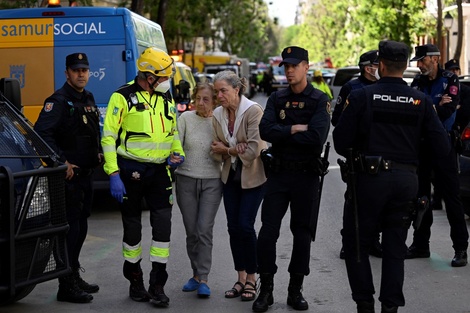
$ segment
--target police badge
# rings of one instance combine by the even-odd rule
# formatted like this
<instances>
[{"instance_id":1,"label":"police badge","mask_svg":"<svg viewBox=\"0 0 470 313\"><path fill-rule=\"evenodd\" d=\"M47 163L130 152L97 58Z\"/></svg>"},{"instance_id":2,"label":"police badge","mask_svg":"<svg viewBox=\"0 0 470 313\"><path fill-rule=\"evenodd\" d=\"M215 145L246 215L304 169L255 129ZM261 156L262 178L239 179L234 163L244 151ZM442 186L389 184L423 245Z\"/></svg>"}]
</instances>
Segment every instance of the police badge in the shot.
<instances>
[{"instance_id":1,"label":"police badge","mask_svg":"<svg viewBox=\"0 0 470 313\"><path fill-rule=\"evenodd\" d=\"M281 110L279 115L282 120L285 119L286 115L284 110Z\"/></svg>"}]
</instances>

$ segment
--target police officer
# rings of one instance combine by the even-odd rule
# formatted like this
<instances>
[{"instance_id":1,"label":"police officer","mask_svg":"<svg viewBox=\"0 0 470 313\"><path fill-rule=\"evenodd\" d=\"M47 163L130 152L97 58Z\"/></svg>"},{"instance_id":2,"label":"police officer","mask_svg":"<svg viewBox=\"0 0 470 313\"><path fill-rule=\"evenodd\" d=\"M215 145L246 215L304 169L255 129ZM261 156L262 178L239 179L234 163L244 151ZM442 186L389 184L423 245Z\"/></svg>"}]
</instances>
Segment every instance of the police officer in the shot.
<instances>
[{"instance_id":1,"label":"police officer","mask_svg":"<svg viewBox=\"0 0 470 313\"><path fill-rule=\"evenodd\" d=\"M364 53L360 56L358 65L360 69L360 75L357 79L353 79L349 81L342 86L338 96L332 116L331 121L332 125L336 126L343 109L344 103L347 98L352 90L358 89L372 84L376 82L377 62L376 64L377 54L377 50L371 50Z\"/></svg>"},{"instance_id":2,"label":"police officer","mask_svg":"<svg viewBox=\"0 0 470 313\"><path fill-rule=\"evenodd\" d=\"M271 153L274 158L271 163L271 171L268 177L261 218L262 226L258 237L257 254L261 285L258 297L251 308L256 312L265 312L273 302L273 278L277 271L276 260L276 243L280 233L281 222L290 204L291 216L290 228L293 235L293 247L291 260L288 270L290 274L287 303L296 310L307 310L308 304L301 292L304 276L309 274L310 251L312 238L312 229L317 225L310 225L318 214L319 186L319 159L329 131L330 119L328 98L326 94L320 91L307 82L308 60L308 51L300 47L292 46L283 49L280 66L284 65L289 87L272 93L267 102L264 114L259 126L261 138L272 144Z\"/></svg>"},{"instance_id":3,"label":"police officer","mask_svg":"<svg viewBox=\"0 0 470 313\"><path fill-rule=\"evenodd\" d=\"M336 126L343 109L344 103L351 91L370 85L376 82L377 78L377 50L371 50L364 53L360 56L358 65L360 69L360 76L356 79L352 79L342 86L336 102L335 108L333 112L331 121L333 126ZM380 242L380 233L378 229L376 239L369 252L372 256L381 257L382 255L382 250ZM340 252L340 258L344 260L344 249L342 248ZM349 203L346 200L345 205Z\"/></svg>"},{"instance_id":4,"label":"police officer","mask_svg":"<svg viewBox=\"0 0 470 313\"><path fill-rule=\"evenodd\" d=\"M135 301L144 302L151 300L156 306L169 306L169 299L165 294L163 289L168 277L166 269L169 253L171 226L171 212L173 203L171 178L167 165L175 167L184 161L184 155L178 134L176 120L176 108L169 92L170 84L169 80L174 72L174 61L166 52L156 48L148 48L142 52L137 62L138 73L136 79L121 87L111 95L105 117L102 142L105 160L104 170L110 177L110 190L113 197L121 203L121 211L124 231L122 252L125 260L123 270L124 275L130 282L129 296ZM147 293L143 283L143 274L140 264L142 257L141 229L142 199L145 199L150 212L150 221L152 228L152 240L150 250L150 260L152 264L152 270L150 274L150 285Z\"/></svg>"},{"instance_id":5,"label":"police officer","mask_svg":"<svg viewBox=\"0 0 470 313\"><path fill-rule=\"evenodd\" d=\"M410 225L410 216L418 189L417 172L419 144L421 137L429 138L435 154L446 154L450 149L446 134L433 108L431 99L422 93L410 88L402 78L408 63L409 48L403 43L392 41L380 41L378 52L378 70L381 78L377 83L352 92L347 100L341 117L333 132L334 145L337 152L344 156L348 156L350 147L357 153L355 157L358 172L356 178L357 214L359 229L359 256L356 250L356 237L355 218L352 210L345 210L343 230L343 243L345 251L345 261L353 299L357 304L357 312L364 313L374 312L374 287L368 253L369 248L375 237L376 224L381 224L383 253L382 264L382 276L379 300L382 304L382 312L397 312L399 306L404 306L405 301L402 289L404 278L404 261L407 249L406 240L408 229Z\"/></svg>"},{"instance_id":6,"label":"police officer","mask_svg":"<svg viewBox=\"0 0 470 313\"><path fill-rule=\"evenodd\" d=\"M419 175L420 183L418 196L431 196L431 180L441 194L445 204L447 217L451 228L451 237L455 254L451 262L452 267L461 267L467 264L468 231L465 220L463 206L459 195L460 187L458 172L457 156L454 144L451 145L451 149L447 156L436 158L428 158L429 142L423 141ZM410 61L416 61L422 73L414 79L411 86L423 92L431 97L440 120L449 135L449 141L456 142L452 130L456 115L456 108L459 102L459 81L457 75L442 69L439 64L440 53L437 46L430 44L415 47L415 57ZM429 244L433 219L432 210L428 210L424 215L421 227L413 233L413 242L409 248L407 258L430 258Z\"/></svg>"},{"instance_id":7,"label":"police officer","mask_svg":"<svg viewBox=\"0 0 470 313\"><path fill-rule=\"evenodd\" d=\"M467 84L460 83L460 90L459 105L457 106L457 110L456 117L453 128L461 132L467 125L470 121L470 88ZM459 63L459 61L455 59L452 59L445 63L445 70L449 71L453 73L458 76L462 75L461 74L461 69Z\"/></svg>"},{"instance_id":8,"label":"police officer","mask_svg":"<svg viewBox=\"0 0 470 313\"><path fill-rule=\"evenodd\" d=\"M458 137L468 124L470 120L470 87L465 84L460 83L459 98L459 103L457 107L454 125L452 128L455 133L457 141L456 146L456 152L459 153L458 149L462 143ZM449 71L459 76L461 75L461 71L459 63L457 59L452 59L445 63L444 67L446 71ZM438 210L442 209L442 196L438 189L434 186L432 198L432 210Z\"/></svg>"},{"instance_id":9,"label":"police officer","mask_svg":"<svg viewBox=\"0 0 470 313\"><path fill-rule=\"evenodd\" d=\"M72 274L64 277L59 278L59 288L56 300L79 303L88 303L94 298L90 294L99 291L99 286L95 284L89 284L82 279L80 275L81 266L79 260L80 253L86 237L88 228L87 220L90 215L93 199L92 176L94 168L100 164L102 157L100 143L99 112L95 104L93 94L85 89L89 78L89 62L85 53L74 53L66 56L66 81L63 86L46 99L44 106L34 127L36 131L60 157L60 161L67 165L66 176L66 202L67 220L70 228L66 236L68 258L72 269Z\"/></svg>"}]
</instances>

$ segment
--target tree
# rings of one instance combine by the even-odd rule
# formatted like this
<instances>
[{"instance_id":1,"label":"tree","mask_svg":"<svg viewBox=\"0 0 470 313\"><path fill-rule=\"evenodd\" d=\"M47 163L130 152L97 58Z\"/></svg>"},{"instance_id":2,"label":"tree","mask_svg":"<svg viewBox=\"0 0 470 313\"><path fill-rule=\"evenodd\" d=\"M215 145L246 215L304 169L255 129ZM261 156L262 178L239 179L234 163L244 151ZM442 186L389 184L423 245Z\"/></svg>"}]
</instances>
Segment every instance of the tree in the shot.
<instances>
[{"instance_id":1,"label":"tree","mask_svg":"<svg viewBox=\"0 0 470 313\"><path fill-rule=\"evenodd\" d=\"M417 41L418 36L424 34L435 34L435 20L427 14L424 1L408 0L338 0L334 1L328 0L318 0L309 10L301 29L297 42L307 48L313 57L312 61L317 62L321 61L326 57L331 57L336 67L341 66L356 64L360 54L367 50L376 49L379 41L387 39L405 42L410 46Z\"/></svg>"}]
</instances>

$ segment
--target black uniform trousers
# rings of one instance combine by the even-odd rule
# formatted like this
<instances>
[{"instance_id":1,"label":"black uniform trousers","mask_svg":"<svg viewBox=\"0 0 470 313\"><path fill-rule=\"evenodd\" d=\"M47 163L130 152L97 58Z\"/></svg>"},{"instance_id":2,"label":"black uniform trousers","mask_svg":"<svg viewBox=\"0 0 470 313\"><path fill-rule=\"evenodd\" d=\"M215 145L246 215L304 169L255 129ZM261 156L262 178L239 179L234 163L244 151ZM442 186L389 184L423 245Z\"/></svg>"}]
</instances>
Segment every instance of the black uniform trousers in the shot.
<instances>
[{"instance_id":1,"label":"black uniform trousers","mask_svg":"<svg viewBox=\"0 0 470 313\"><path fill-rule=\"evenodd\" d=\"M152 240L160 242L170 242L172 207L173 202L172 193L172 186L166 164L157 164L143 163L118 157L121 178L125 186L128 199L123 201L121 208L122 219L124 231L123 242L131 246L134 246L141 242L142 236L142 221L141 221L143 205L142 200L145 199L145 203L150 212L150 224L152 228Z\"/></svg>"},{"instance_id":2,"label":"black uniform trousers","mask_svg":"<svg viewBox=\"0 0 470 313\"><path fill-rule=\"evenodd\" d=\"M258 269L258 273L270 273L274 274L277 272L276 257L276 243L279 237L282 220L290 204L291 217L290 224L290 229L293 235L293 246L290 264L287 271L292 274L299 274L308 275L310 271L309 267L311 243L312 238L310 222L313 214L318 214L318 200L319 176L310 172L303 172L281 171L279 172L270 173L266 185L266 192L263 200L261 217L262 225L258 238L257 247Z\"/></svg>"},{"instance_id":3,"label":"black uniform trousers","mask_svg":"<svg viewBox=\"0 0 470 313\"><path fill-rule=\"evenodd\" d=\"M369 250L371 245L376 237L377 225L381 224L382 234L382 247L383 251L381 284L379 300L389 306L404 306L405 302L403 293L404 271L404 261L407 249L406 241L409 225L405 225L404 221L409 221L410 215L410 202L415 201L418 188L418 179L414 170L397 169L388 171L381 171L377 174L373 175L361 172L357 174L357 199L359 226L360 262L357 261L354 214L352 209L353 205L349 204L343 218L343 242L347 272L352 294L353 301L372 301L375 293L371 268L369 260Z\"/></svg>"},{"instance_id":4,"label":"black uniform trousers","mask_svg":"<svg viewBox=\"0 0 470 313\"><path fill-rule=\"evenodd\" d=\"M73 269L80 268L79 256L83 245L87 235L88 225L87 220L90 215L93 201L92 171L90 170L85 174L77 169L72 179L70 180L66 180L65 186L66 190L66 212L69 229L66 236L67 250L70 265Z\"/></svg>"},{"instance_id":5,"label":"black uniform trousers","mask_svg":"<svg viewBox=\"0 0 470 313\"><path fill-rule=\"evenodd\" d=\"M444 201L447 216L450 226L450 236L453 243L453 247L455 251L467 250L469 236L467 226L465 221L463 205L460 196L460 184L458 174L457 154L453 146L448 156L436 159L423 157L420 161L419 174L419 186L418 197L425 195L430 199L431 195L431 178L434 183L436 188L440 193ZM432 210L427 210L423 218L420 228L414 232L413 245L420 250L429 250L429 246L431 234L431 226L433 222L433 215Z\"/></svg>"}]
</instances>

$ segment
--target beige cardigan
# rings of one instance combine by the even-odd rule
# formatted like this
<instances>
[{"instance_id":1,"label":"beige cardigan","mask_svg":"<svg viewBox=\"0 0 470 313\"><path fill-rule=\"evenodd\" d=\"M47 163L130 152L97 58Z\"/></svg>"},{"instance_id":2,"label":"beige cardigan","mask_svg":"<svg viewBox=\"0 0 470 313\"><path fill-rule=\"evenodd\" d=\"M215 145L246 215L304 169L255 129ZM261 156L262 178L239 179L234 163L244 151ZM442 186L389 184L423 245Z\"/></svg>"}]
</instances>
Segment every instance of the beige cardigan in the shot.
<instances>
[{"instance_id":1,"label":"beige cardigan","mask_svg":"<svg viewBox=\"0 0 470 313\"><path fill-rule=\"evenodd\" d=\"M242 96L239 107L236 112L236 116L233 134L233 136L228 135L228 111L224 107L220 106L215 109L213 115L213 140L222 142L229 147L234 147L237 143L246 142L248 147L244 154L238 155L243 164L241 179L241 185L243 189L255 188L263 184L266 180L264 169L260 156L261 150L266 149L267 145L265 141L261 140L259 132L259 124L263 114L263 110L260 105ZM226 159L223 163L221 177L224 184L227 182L231 164L237 158L233 157ZM222 161L222 155L213 153L213 157Z\"/></svg>"}]
</instances>

